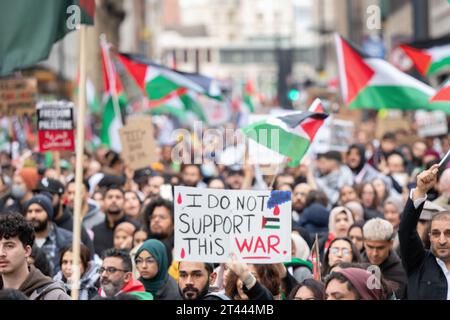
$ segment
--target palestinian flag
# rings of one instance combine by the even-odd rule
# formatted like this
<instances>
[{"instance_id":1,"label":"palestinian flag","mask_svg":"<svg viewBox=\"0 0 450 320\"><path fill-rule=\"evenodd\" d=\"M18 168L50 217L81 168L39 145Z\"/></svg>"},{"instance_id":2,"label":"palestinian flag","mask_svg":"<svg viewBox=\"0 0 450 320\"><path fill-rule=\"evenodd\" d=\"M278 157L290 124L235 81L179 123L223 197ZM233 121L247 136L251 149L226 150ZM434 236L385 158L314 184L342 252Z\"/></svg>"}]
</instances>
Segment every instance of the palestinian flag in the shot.
<instances>
[{"instance_id":1,"label":"palestinian flag","mask_svg":"<svg viewBox=\"0 0 450 320\"><path fill-rule=\"evenodd\" d=\"M450 79L448 79L441 87L437 92L430 100L430 108L434 110L440 110L445 112L450 115Z\"/></svg>"},{"instance_id":2,"label":"palestinian flag","mask_svg":"<svg viewBox=\"0 0 450 320\"><path fill-rule=\"evenodd\" d=\"M184 117L187 111L191 111L197 115L200 119L205 120L204 115L201 108L196 101L196 92L204 92L201 87L187 78L177 73L168 71L166 68L161 68L153 65L149 65L135 61L122 54L116 54L116 56L124 66L127 71L134 79L137 85L141 90L142 94L148 98L149 102L148 106L154 114L163 113L169 113L179 117Z\"/></svg>"},{"instance_id":3,"label":"palestinian flag","mask_svg":"<svg viewBox=\"0 0 450 320\"><path fill-rule=\"evenodd\" d=\"M47 58L52 48L53 44L75 29L74 23L88 24L92 25L95 11L95 0L46 0L44 1L0 1L0 76L8 75L15 71L29 67ZM75 18L79 16L79 21Z\"/></svg>"},{"instance_id":4,"label":"palestinian flag","mask_svg":"<svg viewBox=\"0 0 450 320\"><path fill-rule=\"evenodd\" d=\"M424 76L430 76L446 68L450 68L450 35L437 39L398 45L411 60L418 71Z\"/></svg>"},{"instance_id":5,"label":"palestinian flag","mask_svg":"<svg viewBox=\"0 0 450 320\"><path fill-rule=\"evenodd\" d=\"M316 99L309 110L305 112L294 112L290 114L282 116L269 118L244 127L241 129L244 135L262 145L288 158L289 162L288 166L296 166L307 151L317 132L325 120L329 116L323 112L323 108L319 99Z\"/></svg>"},{"instance_id":6,"label":"palestinian flag","mask_svg":"<svg viewBox=\"0 0 450 320\"><path fill-rule=\"evenodd\" d=\"M184 78L183 83L189 87L193 91L211 98L222 101L223 99L219 83L214 79L203 75L198 73L194 73L179 71L181 70L172 69L156 63L146 58L139 55L133 54L129 54L121 53L121 55L133 61L150 66L152 66L158 69L163 70L169 74L176 73ZM185 83L187 79L189 82Z\"/></svg>"},{"instance_id":7,"label":"palestinian flag","mask_svg":"<svg viewBox=\"0 0 450 320\"><path fill-rule=\"evenodd\" d=\"M280 220L279 218L266 217L262 216L262 229L280 229L280 224L279 226Z\"/></svg>"},{"instance_id":8,"label":"palestinian flag","mask_svg":"<svg viewBox=\"0 0 450 320\"><path fill-rule=\"evenodd\" d=\"M247 108L250 113L254 113L255 109L254 104L252 98L254 96L255 92L254 86L251 80L248 80L244 88L244 97L243 101L246 108Z\"/></svg>"},{"instance_id":9,"label":"palestinian flag","mask_svg":"<svg viewBox=\"0 0 450 320\"><path fill-rule=\"evenodd\" d=\"M117 152L121 152L121 146L119 133L119 129L123 126L122 115L124 109L126 105L126 99L123 91L121 82L116 71L115 67L110 58L110 54L108 44L102 42L101 47L102 64L103 74L104 90L103 105L103 112L100 136L101 142Z\"/></svg>"},{"instance_id":10,"label":"palestinian flag","mask_svg":"<svg viewBox=\"0 0 450 320\"><path fill-rule=\"evenodd\" d=\"M372 58L356 48L339 35L336 35L336 45L340 79L341 91L345 103L351 109L359 108L364 109L380 109L384 108L403 109L428 109L428 99L435 93L434 89L412 77L400 71L383 59L376 58Z\"/></svg>"}]
</instances>

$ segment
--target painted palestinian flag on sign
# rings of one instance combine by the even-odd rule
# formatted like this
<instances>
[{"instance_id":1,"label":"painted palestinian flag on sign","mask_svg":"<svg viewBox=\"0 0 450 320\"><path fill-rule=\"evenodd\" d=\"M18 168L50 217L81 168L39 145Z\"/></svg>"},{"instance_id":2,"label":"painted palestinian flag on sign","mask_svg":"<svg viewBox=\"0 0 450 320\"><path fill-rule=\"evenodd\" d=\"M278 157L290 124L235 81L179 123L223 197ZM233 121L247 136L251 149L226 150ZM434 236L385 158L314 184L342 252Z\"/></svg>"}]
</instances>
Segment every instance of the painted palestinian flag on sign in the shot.
<instances>
[{"instance_id":1,"label":"painted palestinian flag on sign","mask_svg":"<svg viewBox=\"0 0 450 320\"><path fill-rule=\"evenodd\" d=\"M435 90L429 86L402 72L383 59L370 57L355 47L339 35L335 35L341 90L344 102L351 109L378 109L387 108L408 110L409 109L429 109L428 100L435 94Z\"/></svg>"},{"instance_id":2,"label":"painted palestinian flag on sign","mask_svg":"<svg viewBox=\"0 0 450 320\"><path fill-rule=\"evenodd\" d=\"M289 161L288 166L297 166L307 151L317 132L322 125L328 114L323 113L323 108L319 99L316 99L307 112L295 112L287 115L269 118L241 128L244 135L262 145L288 158Z\"/></svg>"},{"instance_id":3,"label":"painted palestinian flag on sign","mask_svg":"<svg viewBox=\"0 0 450 320\"><path fill-rule=\"evenodd\" d=\"M436 39L398 45L411 60L418 71L424 76L430 76L442 70L450 67L450 35Z\"/></svg>"}]
</instances>

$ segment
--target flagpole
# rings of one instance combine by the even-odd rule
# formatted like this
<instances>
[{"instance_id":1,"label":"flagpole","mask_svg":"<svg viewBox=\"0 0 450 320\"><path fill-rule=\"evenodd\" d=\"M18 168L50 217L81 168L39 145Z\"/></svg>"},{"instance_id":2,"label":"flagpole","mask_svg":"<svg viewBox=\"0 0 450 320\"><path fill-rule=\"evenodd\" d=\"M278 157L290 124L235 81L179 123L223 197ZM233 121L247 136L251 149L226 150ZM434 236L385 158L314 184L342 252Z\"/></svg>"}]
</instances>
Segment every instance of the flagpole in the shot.
<instances>
[{"instance_id":1,"label":"flagpole","mask_svg":"<svg viewBox=\"0 0 450 320\"><path fill-rule=\"evenodd\" d=\"M80 62L79 81L78 102L76 142L76 157L75 180L75 192L73 224L73 237L72 250L73 254L72 275L71 279L72 287L71 296L73 300L78 300L79 292L80 270L80 254L81 232L81 211L82 200L81 195L82 191L83 169L84 143L84 124L86 104L86 53L87 27L84 25L80 25Z\"/></svg>"},{"instance_id":2,"label":"flagpole","mask_svg":"<svg viewBox=\"0 0 450 320\"><path fill-rule=\"evenodd\" d=\"M117 115L121 125L125 124L124 123L120 109L116 88L116 81L115 74L113 70L112 62L110 54L110 46L106 38L106 34L101 34L100 37L101 46L104 54L106 58L105 61L106 67L106 71L108 75L109 86L112 93L113 99L113 106L115 114Z\"/></svg>"}]
</instances>

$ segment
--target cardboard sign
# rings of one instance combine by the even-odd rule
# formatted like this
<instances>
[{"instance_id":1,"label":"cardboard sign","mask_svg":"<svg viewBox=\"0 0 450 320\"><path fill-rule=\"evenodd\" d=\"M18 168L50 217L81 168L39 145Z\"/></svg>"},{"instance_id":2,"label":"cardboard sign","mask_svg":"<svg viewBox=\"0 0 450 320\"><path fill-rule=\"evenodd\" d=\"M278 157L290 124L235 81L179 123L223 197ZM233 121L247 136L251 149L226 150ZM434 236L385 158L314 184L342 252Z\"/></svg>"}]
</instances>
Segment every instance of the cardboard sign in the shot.
<instances>
[{"instance_id":1,"label":"cardboard sign","mask_svg":"<svg viewBox=\"0 0 450 320\"><path fill-rule=\"evenodd\" d=\"M31 114L35 112L37 91L37 80L33 78L24 78L22 79L4 79L0 80L0 116L12 116L10 115L22 116L25 114Z\"/></svg>"},{"instance_id":2,"label":"cardboard sign","mask_svg":"<svg viewBox=\"0 0 450 320\"><path fill-rule=\"evenodd\" d=\"M310 149L312 154L324 153L331 150L341 152L346 152L348 148L354 141L354 136L355 124L351 121L347 120L337 119L330 115L325 121L323 125L316 135L316 136L311 145Z\"/></svg>"},{"instance_id":3,"label":"cardboard sign","mask_svg":"<svg viewBox=\"0 0 450 320\"><path fill-rule=\"evenodd\" d=\"M126 125L119 130L119 133L122 146L122 154L129 167L135 170L150 166L153 163L159 161L155 151L156 147L153 134L153 126L151 118L152 117L146 116L145 117L133 118L129 119Z\"/></svg>"},{"instance_id":4,"label":"cardboard sign","mask_svg":"<svg viewBox=\"0 0 450 320\"><path fill-rule=\"evenodd\" d=\"M40 152L53 151L75 151L74 140L73 102L64 101L52 101L50 102L42 102L37 105L39 148Z\"/></svg>"},{"instance_id":5,"label":"cardboard sign","mask_svg":"<svg viewBox=\"0 0 450 320\"><path fill-rule=\"evenodd\" d=\"M230 190L195 188L191 187L175 186L174 200L175 212L175 236L174 259L180 261L223 263L229 261L231 253L235 253L238 258L248 263L275 263L291 261L291 195L290 191L266 190L261 191L245 190Z\"/></svg>"},{"instance_id":6,"label":"cardboard sign","mask_svg":"<svg viewBox=\"0 0 450 320\"><path fill-rule=\"evenodd\" d=\"M415 118L417 125L417 132L420 137L431 137L435 136L444 135L448 133L447 117L445 113L441 111L435 111L429 112L421 110L416 111Z\"/></svg>"}]
</instances>

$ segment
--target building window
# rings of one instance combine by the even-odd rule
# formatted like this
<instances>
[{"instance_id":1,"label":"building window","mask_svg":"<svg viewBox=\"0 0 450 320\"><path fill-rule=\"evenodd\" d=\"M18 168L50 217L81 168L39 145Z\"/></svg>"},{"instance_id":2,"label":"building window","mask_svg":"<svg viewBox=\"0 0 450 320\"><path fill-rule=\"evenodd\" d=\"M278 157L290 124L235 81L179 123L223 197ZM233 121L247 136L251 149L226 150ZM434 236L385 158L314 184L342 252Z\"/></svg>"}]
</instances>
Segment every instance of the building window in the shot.
<instances>
[{"instance_id":1,"label":"building window","mask_svg":"<svg viewBox=\"0 0 450 320\"><path fill-rule=\"evenodd\" d=\"M211 49L206 49L206 62L211 62Z\"/></svg>"},{"instance_id":2,"label":"building window","mask_svg":"<svg viewBox=\"0 0 450 320\"><path fill-rule=\"evenodd\" d=\"M188 55L188 51L189 50L185 49L183 51L183 61L184 63L188 63L189 61L188 57L189 53Z\"/></svg>"}]
</instances>

